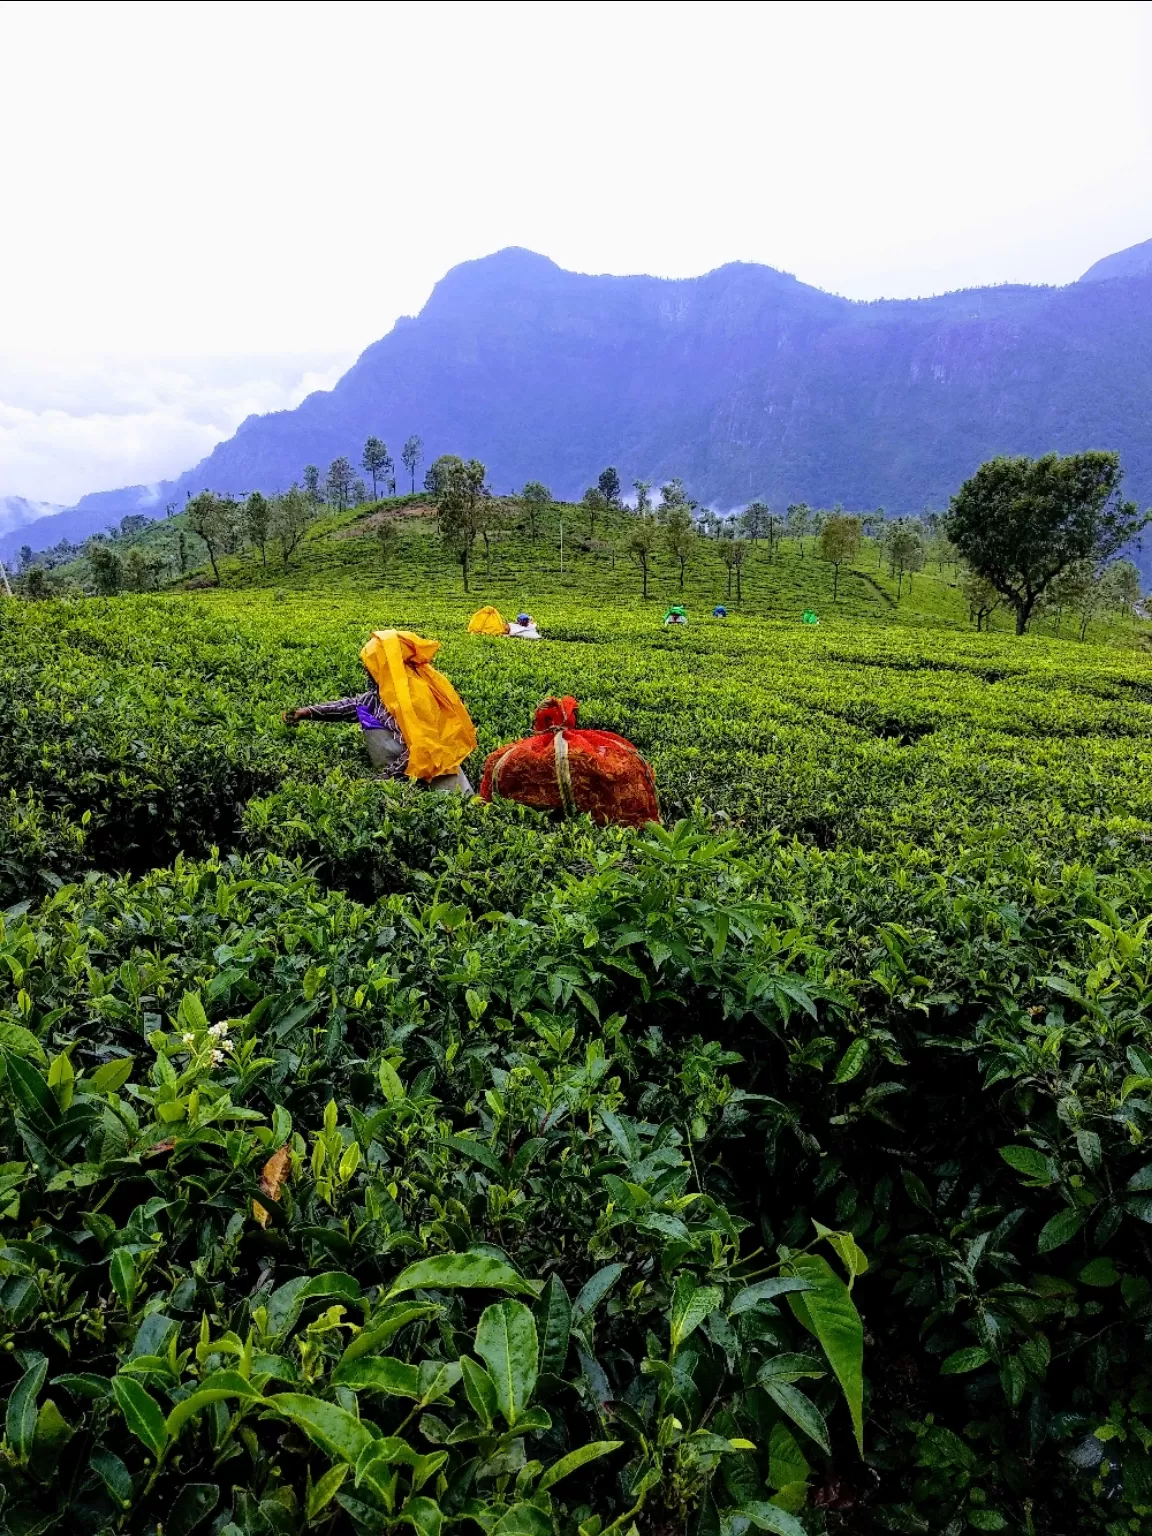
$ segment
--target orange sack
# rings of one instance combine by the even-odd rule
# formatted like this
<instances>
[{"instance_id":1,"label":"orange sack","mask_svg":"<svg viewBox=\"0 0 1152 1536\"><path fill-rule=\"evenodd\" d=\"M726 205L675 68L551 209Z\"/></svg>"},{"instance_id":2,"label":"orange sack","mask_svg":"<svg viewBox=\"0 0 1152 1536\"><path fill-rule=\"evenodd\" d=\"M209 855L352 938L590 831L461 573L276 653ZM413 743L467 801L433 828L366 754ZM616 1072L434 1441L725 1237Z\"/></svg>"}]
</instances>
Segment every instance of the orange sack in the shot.
<instances>
[{"instance_id":1,"label":"orange sack","mask_svg":"<svg viewBox=\"0 0 1152 1536\"><path fill-rule=\"evenodd\" d=\"M586 813L599 825L612 822L635 826L661 820L652 768L630 742L615 733L578 728L576 698L546 699L535 713L536 734L496 750L486 759L480 791L485 802L504 798L536 809L568 815Z\"/></svg>"}]
</instances>

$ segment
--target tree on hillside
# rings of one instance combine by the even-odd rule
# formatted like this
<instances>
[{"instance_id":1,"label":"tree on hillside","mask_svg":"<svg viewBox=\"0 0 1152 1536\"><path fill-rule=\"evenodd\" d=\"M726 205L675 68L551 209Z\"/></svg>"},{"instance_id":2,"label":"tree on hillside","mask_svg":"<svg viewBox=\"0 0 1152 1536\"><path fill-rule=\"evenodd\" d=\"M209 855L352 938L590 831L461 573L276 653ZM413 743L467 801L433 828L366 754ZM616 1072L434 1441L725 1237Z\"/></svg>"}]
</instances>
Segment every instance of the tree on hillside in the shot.
<instances>
[{"instance_id":1,"label":"tree on hillside","mask_svg":"<svg viewBox=\"0 0 1152 1536\"><path fill-rule=\"evenodd\" d=\"M618 509L621 504L621 482L617 470L613 467L609 466L601 472L598 478L598 488L603 496L606 507L613 510Z\"/></svg>"},{"instance_id":2,"label":"tree on hillside","mask_svg":"<svg viewBox=\"0 0 1152 1536\"><path fill-rule=\"evenodd\" d=\"M180 529L178 533L177 546L177 563L180 576L184 576L187 570L188 558L187 537L184 529Z\"/></svg>"},{"instance_id":3,"label":"tree on hillside","mask_svg":"<svg viewBox=\"0 0 1152 1536\"><path fill-rule=\"evenodd\" d=\"M330 463L326 479L326 487L327 499L340 511L346 510L351 503L353 491L354 471L350 460L344 456L339 456Z\"/></svg>"},{"instance_id":4,"label":"tree on hillside","mask_svg":"<svg viewBox=\"0 0 1152 1536\"><path fill-rule=\"evenodd\" d=\"M271 519L271 507L267 499L259 492L255 491L250 494L243 505L243 515L246 534L250 545L260 553L262 566L266 567L266 547Z\"/></svg>"},{"instance_id":5,"label":"tree on hillside","mask_svg":"<svg viewBox=\"0 0 1152 1536\"><path fill-rule=\"evenodd\" d=\"M382 568L386 571L390 569L399 539L399 530L396 519L391 516L386 516L378 523L375 530L375 536L380 555Z\"/></svg>"},{"instance_id":6,"label":"tree on hillside","mask_svg":"<svg viewBox=\"0 0 1152 1536\"><path fill-rule=\"evenodd\" d=\"M439 526L442 539L461 566L465 593L469 591L469 572L472 549L485 516L484 497L485 466L477 460L466 462L457 459L446 468L443 487L439 494Z\"/></svg>"},{"instance_id":7,"label":"tree on hillside","mask_svg":"<svg viewBox=\"0 0 1152 1536\"><path fill-rule=\"evenodd\" d=\"M741 519L745 536L755 545L759 539L766 536L769 530L770 509L766 503L756 499L745 508Z\"/></svg>"},{"instance_id":8,"label":"tree on hillside","mask_svg":"<svg viewBox=\"0 0 1152 1536\"><path fill-rule=\"evenodd\" d=\"M632 484L637 496L636 515L645 516L650 512L651 508L650 494L651 490L651 482L635 479Z\"/></svg>"},{"instance_id":9,"label":"tree on hillside","mask_svg":"<svg viewBox=\"0 0 1152 1536\"><path fill-rule=\"evenodd\" d=\"M23 569L19 584L20 595L28 600L35 601L47 599L53 596L52 579L45 568L39 565L29 565Z\"/></svg>"},{"instance_id":10,"label":"tree on hillside","mask_svg":"<svg viewBox=\"0 0 1152 1536\"><path fill-rule=\"evenodd\" d=\"M700 515L699 526L704 537L710 537L718 538L721 531L722 521L717 512L712 508L706 507Z\"/></svg>"},{"instance_id":11,"label":"tree on hillside","mask_svg":"<svg viewBox=\"0 0 1152 1536\"><path fill-rule=\"evenodd\" d=\"M292 556L317 514L317 505L307 492L294 483L289 490L273 499L271 510L270 530L280 547L282 563L286 569Z\"/></svg>"},{"instance_id":12,"label":"tree on hillside","mask_svg":"<svg viewBox=\"0 0 1152 1536\"><path fill-rule=\"evenodd\" d=\"M799 543L799 556L803 559L805 552L804 541L812 530L812 510L805 502L791 504L786 508L785 521L789 535Z\"/></svg>"},{"instance_id":13,"label":"tree on hillside","mask_svg":"<svg viewBox=\"0 0 1152 1536\"><path fill-rule=\"evenodd\" d=\"M220 584L218 557L228 549L233 537L232 518L235 504L207 489L188 501L186 510L189 525L205 544L216 584Z\"/></svg>"},{"instance_id":14,"label":"tree on hillside","mask_svg":"<svg viewBox=\"0 0 1152 1536\"><path fill-rule=\"evenodd\" d=\"M19 551L19 568L21 572L25 572L32 566L34 553L30 545L24 544Z\"/></svg>"},{"instance_id":15,"label":"tree on hillside","mask_svg":"<svg viewBox=\"0 0 1152 1536\"><path fill-rule=\"evenodd\" d=\"M550 490L540 482L532 481L525 484L520 498L523 505L532 542L536 542L538 534L537 521L544 508L552 503L552 496Z\"/></svg>"},{"instance_id":16,"label":"tree on hillside","mask_svg":"<svg viewBox=\"0 0 1152 1536\"><path fill-rule=\"evenodd\" d=\"M902 594L903 578L908 575L910 591L912 574L924 568L926 556L920 519L907 517L888 521L885 530L885 548L888 556L890 575L896 577L898 583L897 602Z\"/></svg>"},{"instance_id":17,"label":"tree on hillside","mask_svg":"<svg viewBox=\"0 0 1152 1536\"><path fill-rule=\"evenodd\" d=\"M85 544L85 553L98 595L109 596L119 592L123 577L122 563L118 552L104 538L91 538Z\"/></svg>"},{"instance_id":18,"label":"tree on hillside","mask_svg":"<svg viewBox=\"0 0 1152 1536\"><path fill-rule=\"evenodd\" d=\"M674 508L683 506L692 511L696 504L689 498L679 477L675 477L660 487L661 500L657 514L661 521L665 521Z\"/></svg>"},{"instance_id":19,"label":"tree on hillside","mask_svg":"<svg viewBox=\"0 0 1152 1536\"><path fill-rule=\"evenodd\" d=\"M1127 559L1121 559L1113 562L1108 568L1109 592L1119 610L1134 620L1136 615L1136 609L1142 598L1142 585L1139 571L1132 561Z\"/></svg>"},{"instance_id":20,"label":"tree on hillside","mask_svg":"<svg viewBox=\"0 0 1152 1536\"><path fill-rule=\"evenodd\" d=\"M642 595L647 600L649 574L655 551L659 542L661 530L655 518L650 514L645 514L636 519L635 523L629 528L625 541L625 550L639 566L642 572Z\"/></svg>"},{"instance_id":21,"label":"tree on hillside","mask_svg":"<svg viewBox=\"0 0 1152 1536\"><path fill-rule=\"evenodd\" d=\"M721 558L727 569L727 596L732 597L733 578L736 583L737 601L742 601L742 570L749 551L749 543L744 539L727 534L719 543L719 551Z\"/></svg>"},{"instance_id":22,"label":"tree on hillside","mask_svg":"<svg viewBox=\"0 0 1152 1536\"><path fill-rule=\"evenodd\" d=\"M415 495L415 479L417 470L422 459L423 451L423 441L418 435L412 434L405 442L401 452L401 459L411 476L411 492Z\"/></svg>"},{"instance_id":23,"label":"tree on hillside","mask_svg":"<svg viewBox=\"0 0 1152 1536\"><path fill-rule=\"evenodd\" d=\"M834 567L834 584L833 599L838 601L838 578L840 565L857 557L861 546L862 532L859 518L840 514L829 517L821 531L819 548L821 557Z\"/></svg>"},{"instance_id":24,"label":"tree on hillside","mask_svg":"<svg viewBox=\"0 0 1152 1536\"><path fill-rule=\"evenodd\" d=\"M362 477L357 477L353 480L351 496L351 505L358 506L365 504L369 498L368 486Z\"/></svg>"},{"instance_id":25,"label":"tree on hillside","mask_svg":"<svg viewBox=\"0 0 1152 1536\"><path fill-rule=\"evenodd\" d=\"M136 592L155 590L163 563L154 558L150 558L140 546L136 545L129 549L123 565L124 580L129 589Z\"/></svg>"},{"instance_id":26,"label":"tree on hillside","mask_svg":"<svg viewBox=\"0 0 1152 1536\"><path fill-rule=\"evenodd\" d=\"M604 494L599 487L589 487L581 500L588 517L588 535L589 539L595 538L595 526L597 517L606 510L607 503Z\"/></svg>"},{"instance_id":27,"label":"tree on hillside","mask_svg":"<svg viewBox=\"0 0 1152 1536\"><path fill-rule=\"evenodd\" d=\"M664 547L671 559L677 562L679 569L679 590L683 591L686 566L692 555L697 537L696 529L691 514L686 507L677 507L670 513L664 528Z\"/></svg>"},{"instance_id":28,"label":"tree on hillside","mask_svg":"<svg viewBox=\"0 0 1152 1536\"><path fill-rule=\"evenodd\" d=\"M959 489L944 520L944 530L962 557L999 590L1015 611L1017 635L1025 633L1040 596L1058 575L1076 560L1087 560L1100 567L1140 533L1148 520L1131 501L1121 499L1122 472L1117 453L1093 451L1061 457L1053 453L1038 459L1000 457L987 462Z\"/></svg>"},{"instance_id":29,"label":"tree on hillside","mask_svg":"<svg viewBox=\"0 0 1152 1536\"><path fill-rule=\"evenodd\" d=\"M303 477L303 487L306 494L315 502L319 502L323 499L320 486L320 471L318 467L312 464L304 466Z\"/></svg>"},{"instance_id":30,"label":"tree on hillside","mask_svg":"<svg viewBox=\"0 0 1152 1536\"><path fill-rule=\"evenodd\" d=\"M464 462L456 455L446 454L438 457L429 467L424 478L424 490L437 497L446 489L450 473Z\"/></svg>"},{"instance_id":31,"label":"tree on hillside","mask_svg":"<svg viewBox=\"0 0 1152 1536\"><path fill-rule=\"evenodd\" d=\"M371 435L364 444L361 462L361 467L370 478L372 487L372 500L378 499L378 483L394 466L383 439Z\"/></svg>"},{"instance_id":32,"label":"tree on hillside","mask_svg":"<svg viewBox=\"0 0 1152 1536\"><path fill-rule=\"evenodd\" d=\"M988 580L969 567L965 567L961 580L961 590L967 604L970 618L975 622L978 632L990 626L991 615L1004 601L1003 597Z\"/></svg>"}]
</instances>

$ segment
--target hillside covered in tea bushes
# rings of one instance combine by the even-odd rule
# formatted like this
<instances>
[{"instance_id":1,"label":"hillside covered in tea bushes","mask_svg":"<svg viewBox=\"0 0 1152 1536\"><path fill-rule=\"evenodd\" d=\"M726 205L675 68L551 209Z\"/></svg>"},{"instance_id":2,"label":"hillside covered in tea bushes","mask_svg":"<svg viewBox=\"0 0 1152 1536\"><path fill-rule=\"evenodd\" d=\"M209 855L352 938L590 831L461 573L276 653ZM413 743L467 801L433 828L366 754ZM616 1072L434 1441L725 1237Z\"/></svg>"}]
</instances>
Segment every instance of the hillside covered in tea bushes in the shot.
<instances>
[{"instance_id":1,"label":"hillside covered in tea bushes","mask_svg":"<svg viewBox=\"0 0 1152 1536\"><path fill-rule=\"evenodd\" d=\"M412 501L386 548L363 509L317 522L288 565L227 556L218 589L200 571L161 594L0 603L0 1392L7 1400L0 1478L7 1531L260 1536L457 1528L498 1536L639 1536L999 1531L1040 1536L1152 1530L1152 1388L1145 1363L1152 1316L1152 956L1152 682L1141 620L1099 618L1083 644L1049 619L1025 636L975 632L946 562L896 586L870 544L839 577L792 541L752 551L727 621L708 618L728 575L706 540L685 573L688 629L660 626L679 573L660 565L645 603L636 567L602 543L558 557L556 507L535 542L515 531L481 558L468 596ZM283 710L357 690L365 635L388 624L431 635L478 728L474 783L487 750L524 732L543 694L575 693L586 724L624 732L655 766L665 825L634 834L373 782L354 728L283 726ZM468 636L467 616L484 602L534 613L546 638L535 644Z\"/></svg>"}]
</instances>

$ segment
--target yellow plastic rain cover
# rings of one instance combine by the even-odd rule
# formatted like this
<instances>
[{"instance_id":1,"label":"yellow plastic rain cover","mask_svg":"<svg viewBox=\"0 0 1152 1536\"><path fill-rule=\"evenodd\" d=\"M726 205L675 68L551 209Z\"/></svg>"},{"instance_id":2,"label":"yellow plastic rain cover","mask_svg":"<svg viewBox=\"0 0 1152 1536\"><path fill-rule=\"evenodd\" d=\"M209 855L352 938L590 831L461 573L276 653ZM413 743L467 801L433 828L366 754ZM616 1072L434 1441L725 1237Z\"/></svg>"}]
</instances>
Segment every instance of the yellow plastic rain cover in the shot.
<instances>
[{"instance_id":1,"label":"yellow plastic rain cover","mask_svg":"<svg viewBox=\"0 0 1152 1536\"><path fill-rule=\"evenodd\" d=\"M498 610L491 606L485 606L479 610L471 617L468 627L468 633L500 636L504 634L507 626Z\"/></svg>"},{"instance_id":2,"label":"yellow plastic rain cover","mask_svg":"<svg viewBox=\"0 0 1152 1536\"><path fill-rule=\"evenodd\" d=\"M361 653L362 662L377 684L383 702L395 719L409 751L408 776L422 781L455 771L478 744L471 718L450 681L430 664L441 644L402 630L374 631Z\"/></svg>"}]
</instances>

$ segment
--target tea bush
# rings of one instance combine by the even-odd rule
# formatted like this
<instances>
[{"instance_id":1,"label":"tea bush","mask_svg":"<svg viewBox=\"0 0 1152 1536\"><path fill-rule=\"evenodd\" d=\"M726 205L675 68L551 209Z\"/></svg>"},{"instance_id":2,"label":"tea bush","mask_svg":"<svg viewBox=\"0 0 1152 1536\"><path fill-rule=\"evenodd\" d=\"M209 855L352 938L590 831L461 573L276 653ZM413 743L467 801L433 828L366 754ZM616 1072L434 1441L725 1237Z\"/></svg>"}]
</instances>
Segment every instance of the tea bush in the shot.
<instances>
[{"instance_id":1,"label":"tea bush","mask_svg":"<svg viewBox=\"0 0 1152 1536\"><path fill-rule=\"evenodd\" d=\"M1152 1327L1149 967L1149 685L1139 652L947 630L735 619L669 636L641 605L534 604L550 638L532 646L467 638L459 596L251 592L0 607L0 902L8 906L0 936L0 1333L7 1407L0 1473L8 1531L352 1532L469 1522L491 1536L778 1532L1142 1531L1152 1511L1152 1397L1143 1363ZM443 663L474 712L483 751L523 731L542 692L576 692L589 722L628 733L658 770L667 828L634 835L432 796L366 779L355 731L282 727L283 708L355 689L364 630L394 620L444 637Z\"/></svg>"}]
</instances>

